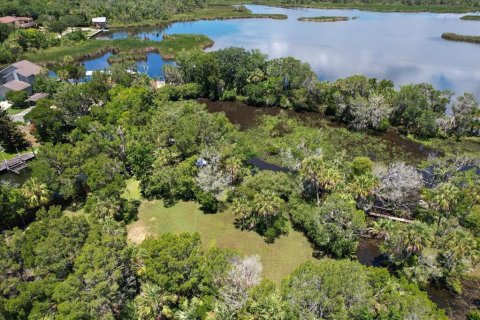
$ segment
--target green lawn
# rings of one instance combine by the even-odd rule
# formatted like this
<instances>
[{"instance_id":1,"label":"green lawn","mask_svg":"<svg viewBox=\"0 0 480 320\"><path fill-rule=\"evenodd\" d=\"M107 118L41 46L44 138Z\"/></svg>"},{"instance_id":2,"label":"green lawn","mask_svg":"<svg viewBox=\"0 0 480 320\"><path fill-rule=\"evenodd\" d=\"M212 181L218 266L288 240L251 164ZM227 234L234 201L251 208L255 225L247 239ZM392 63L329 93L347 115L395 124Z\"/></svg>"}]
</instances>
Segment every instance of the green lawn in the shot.
<instances>
[{"instance_id":1,"label":"green lawn","mask_svg":"<svg viewBox=\"0 0 480 320\"><path fill-rule=\"evenodd\" d=\"M26 110L28 108L13 108L11 107L7 109L7 114L11 115L15 115L20 113Z\"/></svg>"},{"instance_id":2,"label":"green lawn","mask_svg":"<svg viewBox=\"0 0 480 320\"><path fill-rule=\"evenodd\" d=\"M126 188L122 196L124 198L130 200L141 200L140 187L140 182L136 180L132 179L126 181Z\"/></svg>"},{"instance_id":3,"label":"green lawn","mask_svg":"<svg viewBox=\"0 0 480 320\"><path fill-rule=\"evenodd\" d=\"M0 152L0 161L4 161L4 159L8 160L13 158L18 154L14 153L9 153L1 151Z\"/></svg>"},{"instance_id":4,"label":"green lawn","mask_svg":"<svg viewBox=\"0 0 480 320\"><path fill-rule=\"evenodd\" d=\"M205 246L217 246L223 248L232 248L245 255L259 254L264 267L264 276L278 283L299 265L304 262L311 259L313 251L305 237L299 232L291 230L288 236L282 237L273 244L266 244L262 238L254 232L241 231L233 226L234 219L233 214L228 211L216 214L205 214L200 211L197 204L189 202L181 202L171 208L164 208L162 201L145 201L141 206L139 212L139 220L128 226L129 239L137 243L141 242L146 235L157 235L163 233L199 232Z\"/></svg>"}]
</instances>

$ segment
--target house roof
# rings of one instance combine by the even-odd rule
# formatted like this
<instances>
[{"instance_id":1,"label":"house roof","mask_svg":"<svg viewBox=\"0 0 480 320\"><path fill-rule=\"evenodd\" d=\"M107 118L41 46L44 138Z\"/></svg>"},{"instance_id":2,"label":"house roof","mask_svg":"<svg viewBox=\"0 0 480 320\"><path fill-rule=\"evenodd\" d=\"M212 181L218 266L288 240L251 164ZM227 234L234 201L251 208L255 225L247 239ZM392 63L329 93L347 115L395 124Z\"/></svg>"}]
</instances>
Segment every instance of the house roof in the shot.
<instances>
[{"instance_id":1,"label":"house roof","mask_svg":"<svg viewBox=\"0 0 480 320\"><path fill-rule=\"evenodd\" d=\"M23 17L7 16L3 16L5 17L0 17L0 23L2 23L6 24L15 22L19 20L26 21L33 21L33 18L27 17Z\"/></svg>"},{"instance_id":2,"label":"house roof","mask_svg":"<svg viewBox=\"0 0 480 320\"><path fill-rule=\"evenodd\" d=\"M40 73L42 69L41 67L31 62L26 60L22 60L11 65L18 69L14 71L26 77Z\"/></svg>"},{"instance_id":3,"label":"house roof","mask_svg":"<svg viewBox=\"0 0 480 320\"><path fill-rule=\"evenodd\" d=\"M6 24L15 22L16 20L16 18L11 16L3 16L5 17L0 17L0 23Z\"/></svg>"},{"instance_id":4,"label":"house roof","mask_svg":"<svg viewBox=\"0 0 480 320\"><path fill-rule=\"evenodd\" d=\"M27 101L30 101L35 102L41 99L48 97L48 94L46 93L38 93L34 94L27 99Z\"/></svg>"},{"instance_id":5,"label":"house roof","mask_svg":"<svg viewBox=\"0 0 480 320\"><path fill-rule=\"evenodd\" d=\"M92 23L106 23L106 19L107 21L106 17L94 17L96 18L92 18Z\"/></svg>"},{"instance_id":6,"label":"house roof","mask_svg":"<svg viewBox=\"0 0 480 320\"><path fill-rule=\"evenodd\" d=\"M16 91L20 91L29 88L31 85L27 83L22 81L15 80L4 84L3 87L5 87L11 90Z\"/></svg>"}]
</instances>

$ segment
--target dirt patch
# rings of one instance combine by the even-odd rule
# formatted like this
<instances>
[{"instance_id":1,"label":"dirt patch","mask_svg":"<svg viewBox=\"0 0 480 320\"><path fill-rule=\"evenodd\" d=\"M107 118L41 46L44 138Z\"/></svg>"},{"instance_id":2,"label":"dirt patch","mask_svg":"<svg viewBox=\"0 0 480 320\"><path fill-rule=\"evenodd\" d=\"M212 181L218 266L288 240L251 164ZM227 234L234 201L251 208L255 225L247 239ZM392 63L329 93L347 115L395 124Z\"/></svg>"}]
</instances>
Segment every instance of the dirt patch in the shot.
<instances>
[{"instance_id":1,"label":"dirt patch","mask_svg":"<svg viewBox=\"0 0 480 320\"><path fill-rule=\"evenodd\" d=\"M33 135L32 133L34 129L33 125L28 125L30 126L18 126L18 127L24 135L27 141L29 141L33 147L39 145L36 139Z\"/></svg>"},{"instance_id":2,"label":"dirt patch","mask_svg":"<svg viewBox=\"0 0 480 320\"><path fill-rule=\"evenodd\" d=\"M128 231L127 236L130 241L136 244L140 244L148 235L151 235L142 224L139 220L128 227Z\"/></svg>"}]
</instances>

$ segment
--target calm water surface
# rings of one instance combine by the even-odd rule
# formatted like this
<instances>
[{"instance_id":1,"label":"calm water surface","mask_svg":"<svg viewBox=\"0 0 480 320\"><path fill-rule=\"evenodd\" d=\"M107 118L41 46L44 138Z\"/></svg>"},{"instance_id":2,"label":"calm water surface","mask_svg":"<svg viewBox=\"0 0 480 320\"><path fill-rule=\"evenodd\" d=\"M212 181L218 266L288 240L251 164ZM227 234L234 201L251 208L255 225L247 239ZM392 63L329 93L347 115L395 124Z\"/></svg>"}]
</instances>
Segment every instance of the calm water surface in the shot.
<instances>
[{"instance_id":1,"label":"calm water surface","mask_svg":"<svg viewBox=\"0 0 480 320\"><path fill-rule=\"evenodd\" d=\"M247 7L255 13L278 13L287 15L289 20L251 19L219 20L176 23L166 27L119 30L106 35L112 38L123 38L133 36L146 37L152 40L161 40L163 33L199 33L207 35L216 42L211 51L231 46L237 46L249 49L259 49L271 58L292 56L309 63L321 79L332 80L356 74L362 74L373 77L393 80L397 85L401 84L425 82L432 83L437 89L450 89L458 93L466 91L473 92L480 98L480 45L442 40L440 36L444 32L452 32L461 34L480 35L480 22L459 20L460 14L410 13L382 13L353 10L298 9L286 9L252 5ZM324 15L358 16L360 19L343 22L322 23L297 21L298 17ZM156 55L148 57L149 75L161 75L162 58ZM102 57L100 61L106 62L106 58Z\"/></svg>"}]
</instances>

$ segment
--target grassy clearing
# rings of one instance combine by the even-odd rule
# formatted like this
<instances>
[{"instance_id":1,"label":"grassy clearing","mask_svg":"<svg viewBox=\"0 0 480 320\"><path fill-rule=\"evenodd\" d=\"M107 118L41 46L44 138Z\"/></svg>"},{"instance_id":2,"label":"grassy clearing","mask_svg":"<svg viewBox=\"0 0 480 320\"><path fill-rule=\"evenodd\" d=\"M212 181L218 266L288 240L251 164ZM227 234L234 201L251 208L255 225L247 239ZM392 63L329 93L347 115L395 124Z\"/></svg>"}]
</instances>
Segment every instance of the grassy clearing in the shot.
<instances>
[{"instance_id":1,"label":"grassy clearing","mask_svg":"<svg viewBox=\"0 0 480 320\"><path fill-rule=\"evenodd\" d=\"M0 151L0 161L9 160L13 158L18 154L15 153L10 153L2 151Z\"/></svg>"},{"instance_id":2,"label":"grassy clearing","mask_svg":"<svg viewBox=\"0 0 480 320\"><path fill-rule=\"evenodd\" d=\"M87 40L79 43L75 46L66 46L54 47L43 50L27 52L22 58L33 62L47 65L57 63L63 60L64 56L68 55L73 57L77 61L93 58L107 52L122 53L136 53L157 52L165 58L173 58L176 53L184 49L187 50L197 48L206 48L213 45L213 41L204 35L183 34L181 35L170 35L161 41L156 41L133 38L109 40Z\"/></svg>"},{"instance_id":3,"label":"grassy clearing","mask_svg":"<svg viewBox=\"0 0 480 320\"><path fill-rule=\"evenodd\" d=\"M313 251L305 237L299 232L291 230L288 236L279 238L274 244L266 244L262 237L253 232L242 231L233 227L234 215L228 211L216 214L205 214L200 211L197 204L189 202L181 202L171 208L165 208L160 200L142 203L139 212L139 220L128 226L128 234L131 241L139 243L148 235L156 235L164 233L199 232L205 247L216 246L223 248L232 248L245 255L259 254L264 267L264 276L278 283L299 265L304 262L311 259Z\"/></svg>"},{"instance_id":4,"label":"grassy clearing","mask_svg":"<svg viewBox=\"0 0 480 320\"><path fill-rule=\"evenodd\" d=\"M442 35L442 39L453 41L466 42L478 44L480 44L480 36L465 35L461 35L453 33L443 33Z\"/></svg>"},{"instance_id":5,"label":"grassy clearing","mask_svg":"<svg viewBox=\"0 0 480 320\"><path fill-rule=\"evenodd\" d=\"M350 20L350 18L345 16L321 16L317 17L302 17L298 18L298 21L317 22L331 22L346 21Z\"/></svg>"},{"instance_id":6,"label":"grassy clearing","mask_svg":"<svg viewBox=\"0 0 480 320\"><path fill-rule=\"evenodd\" d=\"M141 200L140 186L140 182L134 179L127 180L126 187L126 188L122 196L124 198L128 200Z\"/></svg>"},{"instance_id":7,"label":"grassy clearing","mask_svg":"<svg viewBox=\"0 0 480 320\"><path fill-rule=\"evenodd\" d=\"M281 19L287 19L288 17L282 14L254 14L249 10L242 6L234 6L230 4L225 4L223 5L213 5L189 12L182 13L174 15L168 20L146 20L130 23L117 23L115 22L110 25L111 28L136 27L145 26L153 26L178 22L187 21L207 20L228 19L260 18ZM235 2L231 4L236 4L239 2Z\"/></svg>"},{"instance_id":8,"label":"grassy clearing","mask_svg":"<svg viewBox=\"0 0 480 320\"><path fill-rule=\"evenodd\" d=\"M15 115L20 113L24 111L29 108L8 108L7 110L7 114L11 115Z\"/></svg>"}]
</instances>

